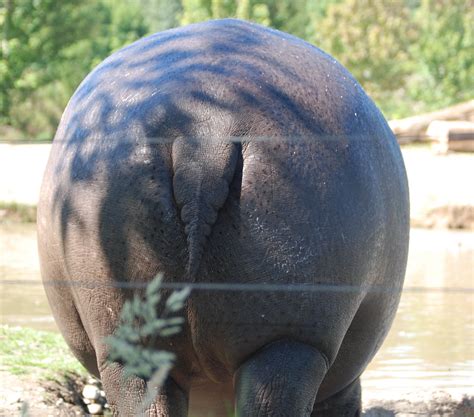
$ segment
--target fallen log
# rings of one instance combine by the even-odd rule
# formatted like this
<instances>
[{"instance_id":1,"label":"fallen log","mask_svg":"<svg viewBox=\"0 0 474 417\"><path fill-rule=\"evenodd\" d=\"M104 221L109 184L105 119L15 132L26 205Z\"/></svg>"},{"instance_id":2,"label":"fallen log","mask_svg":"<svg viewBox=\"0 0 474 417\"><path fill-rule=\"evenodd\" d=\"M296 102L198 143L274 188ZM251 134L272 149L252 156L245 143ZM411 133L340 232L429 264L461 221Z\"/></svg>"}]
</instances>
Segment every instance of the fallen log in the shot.
<instances>
[{"instance_id":1,"label":"fallen log","mask_svg":"<svg viewBox=\"0 0 474 417\"><path fill-rule=\"evenodd\" d=\"M449 151L474 152L474 122L464 121L443 121L435 120L429 124L426 135L429 140L433 141L432 148L436 153L443 154L447 153Z\"/></svg>"},{"instance_id":2,"label":"fallen log","mask_svg":"<svg viewBox=\"0 0 474 417\"><path fill-rule=\"evenodd\" d=\"M433 112L397 120L389 121L389 125L392 130L401 144L423 140L429 140L425 132L432 121L451 121L455 120L460 121L469 121L474 122L474 100L470 100L470 101L462 103L440 110Z\"/></svg>"}]
</instances>

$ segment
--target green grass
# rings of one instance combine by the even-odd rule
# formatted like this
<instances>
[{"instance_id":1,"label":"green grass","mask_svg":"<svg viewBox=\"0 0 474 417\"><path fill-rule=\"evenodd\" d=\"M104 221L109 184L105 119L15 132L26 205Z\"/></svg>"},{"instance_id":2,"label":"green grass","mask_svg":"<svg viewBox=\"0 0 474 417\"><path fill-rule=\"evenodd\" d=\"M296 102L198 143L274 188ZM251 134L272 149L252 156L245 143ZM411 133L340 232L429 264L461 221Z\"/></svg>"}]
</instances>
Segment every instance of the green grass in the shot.
<instances>
[{"instance_id":1,"label":"green grass","mask_svg":"<svg viewBox=\"0 0 474 417\"><path fill-rule=\"evenodd\" d=\"M19 327L12 327L5 325L0 325L0 369L19 376L30 376L34 381L49 380L58 382L67 390L68 376L72 374L73 381L77 380L76 375L85 377L89 374L72 355L60 334ZM230 403L226 416L235 417Z\"/></svg>"},{"instance_id":2,"label":"green grass","mask_svg":"<svg viewBox=\"0 0 474 417\"><path fill-rule=\"evenodd\" d=\"M32 223L36 223L36 206L32 206L18 203L10 202L0 202L0 222L11 222Z\"/></svg>"},{"instance_id":3,"label":"green grass","mask_svg":"<svg viewBox=\"0 0 474 417\"><path fill-rule=\"evenodd\" d=\"M0 328L0 364L2 369L16 375L35 374L46 379L55 379L60 375L72 372L81 375L87 375L86 371L78 361L73 357L61 335L55 333L35 330L29 328L2 326Z\"/></svg>"}]
</instances>

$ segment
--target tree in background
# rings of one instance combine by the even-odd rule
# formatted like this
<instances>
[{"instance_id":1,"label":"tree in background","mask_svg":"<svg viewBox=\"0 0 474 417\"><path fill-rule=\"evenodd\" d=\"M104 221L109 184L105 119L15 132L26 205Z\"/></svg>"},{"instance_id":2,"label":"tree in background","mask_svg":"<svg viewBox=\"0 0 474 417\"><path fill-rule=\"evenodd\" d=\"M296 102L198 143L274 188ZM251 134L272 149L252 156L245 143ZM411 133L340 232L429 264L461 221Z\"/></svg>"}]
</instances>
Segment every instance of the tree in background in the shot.
<instances>
[{"instance_id":1,"label":"tree in background","mask_svg":"<svg viewBox=\"0 0 474 417\"><path fill-rule=\"evenodd\" d=\"M329 6L339 3L344 0L327 0L313 1L307 0L305 9L305 13L307 14L309 22L305 29L305 35L303 38L311 42L319 42L317 35L322 20L326 17Z\"/></svg>"},{"instance_id":2,"label":"tree in background","mask_svg":"<svg viewBox=\"0 0 474 417\"><path fill-rule=\"evenodd\" d=\"M179 26L179 22L182 11L182 4L180 0L139 0L139 5L150 33L154 33Z\"/></svg>"},{"instance_id":3,"label":"tree in background","mask_svg":"<svg viewBox=\"0 0 474 417\"><path fill-rule=\"evenodd\" d=\"M206 0L182 0L182 14L180 20L180 24L183 25L194 23L206 20L212 17L211 5L210 1Z\"/></svg>"},{"instance_id":4,"label":"tree in background","mask_svg":"<svg viewBox=\"0 0 474 417\"><path fill-rule=\"evenodd\" d=\"M63 0L59 3L55 0L6 0L5 6L0 9L0 20L3 24L2 43L0 54L0 123L16 127L30 136L51 138L56 124L68 98L87 73L97 64L114 50L144 35L148 30L140 10L132 0L122 0L118 2L111 0Z\"/></svg>"},{"instance_id":5,"label":"tree in background","mask_svg":"<svg viewBox=\"0 0 474 417\"><path fill-rule=\"evenodd\" d=\"M419 29L417 41L413 43L411 48L412 58L416 65L410 84L410 94L414 100L424 103L431 109L471 99L474 95L474 5L472 1L460 0L423 0L420 7L416 10L415 19Z\"/></svg>"},{"instance_id":6,"label":"tree in background","mask_svg":"<svg viewBox=\"0 0 474 417\"><path fill-rule=\"evenodd\" d=\"M269 14L268 1L255 2L251 0L182 0L182 15L180 21L182 25L199 22L210 19L215 19L229 17L234 17L253 21L261 24L268 25L272 24Z\"/></svg>"},{"instance_id":7,"label":"tree in background","mask_svg":"<svg viewBox=\"0 0 474 417\"><path fill-rule=\"evenodd\" d=\"M306 38L306 31L310 23L309 15L306 12L308 5L312 3L317 3L310 0L269 0L264 2L268 6L269 21L270 25L275 28L292 34L301 38Z\"/></svg>"},{"instance_id":8,"label":"tree in background","mask_svg":"<svg viewBox=\"0 0 474 417\"><path fill-rule=\"evenodd\" d=\"M6 4L0 11L0 18L3 23L2 46L0 58L0 78L1 82L0 95L0 119L2 123L8 123L12 118L11 110L15 100L22 100L34 91L55 80L57 76L57 61L61 51L75 41L86 38L90 32L89 22L80 16L84 13L90 13L90 7L75 0L65 0L59 8L56 1L52 0L37 1L29 0L6 0Z\"/></svg>"},{"instance_id":9,"label":"tree in background","mask_svg":"<svg viewBox=\"0 0 474 417\"><path fill-rule=\"evenodd\" d=\"M413 70L409 49L416 36L415 25L411 22L409 9L402 1L382 0L347 0L328 6L327 13L319 23L318 27L315 31L315 42L339 60L356 78L373 98L383 107L386 99L402 88L407 77Z\"/></svg>"},{"instance_id":10,"label":"tree in background","mask_svg":"<svg viewBox=\"0 0 474 417\"><path fill-rule=\"evenodd\" d=\"M4 125L15 128L26 137L51 138L66 102L79 83L92 68L115 50L145 35L180 25L216 18L235 17L249 20L294 34L315 44L333 55L352 72L390 119L429 110L473 98L474 18L472 0L159 0L33 0L0 0L1 49L0 54L0 137Z\"/></svg>"}]
</instances>

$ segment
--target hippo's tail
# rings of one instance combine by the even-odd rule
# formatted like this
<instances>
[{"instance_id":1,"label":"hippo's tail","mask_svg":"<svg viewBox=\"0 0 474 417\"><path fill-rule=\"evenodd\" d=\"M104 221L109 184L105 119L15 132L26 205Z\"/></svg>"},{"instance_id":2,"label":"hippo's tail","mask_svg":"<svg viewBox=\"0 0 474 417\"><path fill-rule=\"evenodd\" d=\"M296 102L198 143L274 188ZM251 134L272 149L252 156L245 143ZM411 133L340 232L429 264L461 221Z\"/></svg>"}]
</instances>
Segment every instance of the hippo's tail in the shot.
<instances>
[{"instance_id":1,"label":"hippo's tail","mask_svg":"<svg viewBox=\"0 0 474 417\"><path fill-rule=\"evenodd\" d=\"M186 270L188 280L194 280L198 270L207 240L216 221L219 209L223 206L229 193L229 187L234 175L238 159L239 151L237 144L227 141L198 138L178 138L173 142L172 154L174 175L173 184L175 199L180 210L181 219L185 227L185 233L187 237L188 251L188 260Z\"/></svg>"}]
</instances>

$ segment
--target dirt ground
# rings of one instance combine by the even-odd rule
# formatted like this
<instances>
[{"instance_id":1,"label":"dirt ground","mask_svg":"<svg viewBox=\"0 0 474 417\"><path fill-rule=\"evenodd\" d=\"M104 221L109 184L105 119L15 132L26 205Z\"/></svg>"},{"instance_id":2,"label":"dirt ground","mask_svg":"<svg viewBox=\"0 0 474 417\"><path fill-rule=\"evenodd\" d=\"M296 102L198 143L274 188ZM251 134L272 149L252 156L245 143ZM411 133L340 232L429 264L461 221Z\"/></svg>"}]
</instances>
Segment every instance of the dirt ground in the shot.
<instances>
[{"instance_id":1,"label":"dirt ground","mask_svg":"<svg viewBox=\"0 0 474 417\"><path fill-rule=\"evenodd\" d=\"M62 384L56 381L47 381L39 384L29 377L21 377L10 374L4 371L0 371L0 377L2 388L0 392L0 416L5 417L25 415L29 417L56 417L83 416L88 415L81 395L82 389L86 382L85 378L70 374ZM436 392L429 394L411 394L402 399L396 400L364 400L364 408L363 417L474 417L474 396L458 396L454 397L444 392Z\"/></svg>"},{"instance_id":2,"label":"dirt ground","mask_svg":"<svg viewBox=\"0 0 474 417\"><path fill-rule=\"evenodd\" d=\"M28 376L17 376L4 371L0 371L0 417L26 416L31 417L82 416L86 415L86 410L85 405L82 401L80 393L85 383L84 379L73 375L66 377L64 382L60 383L55 381L44 381L40 383L34 377Z\"/></svg>"},{"instance_id":3,"label":"dirt ground","mask_svg":"<svg viewBox=\"0 0 474 417\"><path fill-rule=\"evenodd\" d=\"M403 155L409 180L411 212L411 225L417 227L433 227L474 230L474 187L472 187L472 178L474 178L474 154L464 153L449 153L445 155L436 155L428 146L413 146L401 148Z\"/></svg>"}]
</instances>

